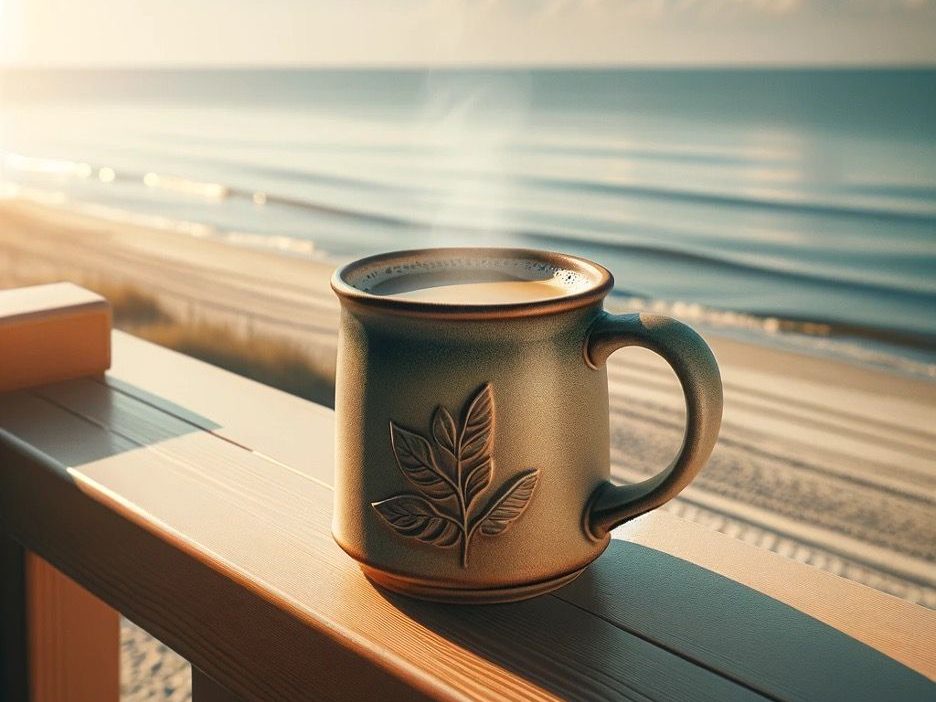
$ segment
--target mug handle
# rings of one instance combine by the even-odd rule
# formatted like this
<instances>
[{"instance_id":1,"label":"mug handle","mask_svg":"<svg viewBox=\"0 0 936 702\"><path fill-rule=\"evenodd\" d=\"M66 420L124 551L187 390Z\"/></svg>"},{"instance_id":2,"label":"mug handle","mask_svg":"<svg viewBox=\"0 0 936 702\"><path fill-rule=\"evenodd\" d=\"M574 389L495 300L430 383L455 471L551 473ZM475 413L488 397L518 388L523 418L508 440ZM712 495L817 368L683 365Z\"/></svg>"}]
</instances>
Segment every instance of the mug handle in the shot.
<instances>
[{"instance_id":1,"label":"mug handle","mask_svg":"<svg viewBox=\"0 0 936 702\"><path fill-rule=\"evenodd\" d=\"M718 366L712 351L700 335L687 325L664 315L642 314L612 315L603 311L590 328L585 340L584 353L587 365L596 370L605 364L611 354L621 347L638 346L651 350L664 358L674 370L683 390L687 408L685 433L679 453L667 469L654 476L636 484L617 486L608 482L598 487L593 493L584 515L585 529L592 538L602 539L615 527L660 506L674 497L687 486L706 463L716 443L722 418L722 386Z\"/></svg>"}]
</instances>

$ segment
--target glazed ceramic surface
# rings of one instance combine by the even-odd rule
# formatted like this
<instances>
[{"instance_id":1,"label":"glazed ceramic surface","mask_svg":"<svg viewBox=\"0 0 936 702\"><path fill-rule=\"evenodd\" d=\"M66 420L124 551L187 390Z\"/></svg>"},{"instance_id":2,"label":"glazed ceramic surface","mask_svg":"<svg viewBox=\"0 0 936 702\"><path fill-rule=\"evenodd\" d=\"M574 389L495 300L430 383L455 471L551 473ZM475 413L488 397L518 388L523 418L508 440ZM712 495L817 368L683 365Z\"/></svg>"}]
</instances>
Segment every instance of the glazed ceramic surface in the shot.
<instances>
[{"instance_id":1,"label":"glazed ceramic surface","mask_svg":"<svg viewBox=\"0 0 936 702\"><path fill-rule=\"evenodd\" d=\"M614 283L605 268L584 259L539 251L510 249L429 249L390 253L354 262L336 271L331 283L342 304L337 381L337 455L333 533L340 546L361 564L367 576L389 589L428 599L465 602L508 601L546 592L572 579L607 546L610 528L664 503L682 489L703 466L715 444L721 417L721 387L717 365L708 347L694 331L673 319L651 315L608 315L601 302ZM609 411L605 360L614 349L632 344L650 348L668 360L681 381L687 400L687 429L681 451L674 462L655 477L638 485L614 486L609 483ZM517 261L525 272L575 277L575 284L559 297L500 304L413 301L367 291L369 279L455 266L509 269Z\"/></svg>"}]
</instances>

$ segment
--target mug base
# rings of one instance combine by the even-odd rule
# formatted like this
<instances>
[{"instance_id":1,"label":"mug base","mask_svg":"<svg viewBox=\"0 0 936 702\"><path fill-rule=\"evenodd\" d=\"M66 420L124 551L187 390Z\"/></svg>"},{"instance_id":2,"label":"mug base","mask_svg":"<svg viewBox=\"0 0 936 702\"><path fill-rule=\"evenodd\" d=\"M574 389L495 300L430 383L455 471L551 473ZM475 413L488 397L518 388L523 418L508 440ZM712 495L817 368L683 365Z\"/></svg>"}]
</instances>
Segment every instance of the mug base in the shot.
<instances>
[{"instance_id":1,"label":"mug base","mask_svg":"<svg viewBox=\"0 0 936 702\"><path fill-rule=\"evenodd\" d=\"M363 564L359 564L365 576L373 583L385 589L413 598L436 602L458 604L488 604L512 602L527 599L553 591L572 581L582 573L584 568L548 580L512 586L488 588L466 588L450 587L415 581L397 576Z\"/></svg>"}]
</instances>

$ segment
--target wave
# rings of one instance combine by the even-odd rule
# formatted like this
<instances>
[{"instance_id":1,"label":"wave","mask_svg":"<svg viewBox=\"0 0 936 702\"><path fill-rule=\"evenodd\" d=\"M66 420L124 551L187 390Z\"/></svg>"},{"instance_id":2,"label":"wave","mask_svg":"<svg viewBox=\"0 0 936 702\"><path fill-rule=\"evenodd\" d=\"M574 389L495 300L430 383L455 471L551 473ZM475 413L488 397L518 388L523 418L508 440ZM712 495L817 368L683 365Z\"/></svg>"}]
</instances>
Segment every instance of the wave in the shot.
<instances>
[{"instance_id":1,"label":"wave","mask_svg":"<svg viewBox=\"0 0 936 702\"><path fill-rule=\"evenodd\" d=\"M283 167L236 159L205 155L192 160L193 167L208 165L258 178L271 178L303 185L320 183L363 190L409 195L420 192L447 192L474 184L495 183L504 188L519 186L551 192L580 192L606 195L613 198L631 198L735 209L851 219L907 222L936 226L936 188L925 184L882 182L878 183L810 184L810 191L773 185L768 181L756 191L738 192L741 188L751 190L741 175L731 186L705 187L683 182L678 187L585 176L572 178L539 173L468 167L444 167L435 162L429 167L405 162L393 163L393 171L382 176L371 170L366 176L304 167ZM498 144L498 150L562 153L608 157L627 156L632 158L755 166L762 170L771 163L787 163L777 155L754 158L732 154L730 149L650 148L574 145L558 143ZM395 145L332 145L324 150L344 154L394 154L411 158L418 154L438 156L445 153L433 146L407 144ZM6 166L12 170L38 171L37 162L47 169L57 162L88 170L90 165L50 159L36 159L13 154L8 156ZM289 205L315 205L296 197L289 197ZM861 198L883 199L885 204L862 203ZM238 141L228 139L218 144L236 148ZM616 161L616 167L626 170L627 162ZM241 142L243 146L257 146L256 142ZM368 166L357 164L364 173ZM231 186L217 182L218 188Z\"/></svg>"},{"instance_id":2,"label":"wave","mask_svg":"<svg viewBox=\"0 0 936 702\"><path fill-rule=\"evenodd\" d=\"M789 200L722 193L671 189L662 187L627 184L616 184L552 178L527 178L528 182L550 188L574 188L616 195L626 195L664 199L718 206L743 207L862 219L871 218L889 220L907 220L936 225L936 211L902 210L887 208L864 207L853 204L848 205L806 199L798 196Z\"/></svg>"},{"instance_id":3,"label":"wave","mask_svg":"<svg viewBox=\"0 0 936 702\"><path fill-rule=\"evenodd\" d=\"M587 243L590 247L599 248L620 253L639 253L661 256L673 261L683 261L703 265L710 268L749 274L761 278L780 278L796 283L814 284L875 294L917 297L936 305L936 291L921 291L908 286L889 285L853 278L828 276L784 267L757 264L743 257L733 257L727 253L718 254L685 247L679 248L654 242L624 239L617 237L598 238L592 233L581 235L564 232L551 232L543 230L512 230L518 234L534 239L558 243L575 244Z\"/></svg>"},{"instance_id":4,"label":"wave","mask_svg":"<svg viewBox=\"0 0 936 702\"><path fill-rule=\"evenodd\" d=\"M924 335L917 337L898 334L894 336L872 326L843 324L832 320L823 321L789 318L767 312L751 313L720 309L678 300L656 300L632 296L616 289L610 295L608 307L617 312L649 312L674 316L701 329L707 329L734 336L746 341L764 342L799 353L803 352L832 357L909 376L936 380L936 364L933 360L933 339ZM906 354L907 348L922 352Z\"/></svg>"},{"instance_id":5,"label":"wave","mask_svg":"<svg viewBox=\"0 0 936 702\"><path fill-rule=\"evenodd\" d=\"M770 276L794 281L835 286L884 295L918 295L928 298L934 291L921 291L907 285L886 284L848 277L835 277L782 267L757 264L742 256L725 253L716 254L683 244L679 247L666 245L642 238L629 238L622 231L623 227L617 227L613 235L604 236L593 230L577 232L558 227L545 227L533 228L514 226L505 228L505 233L536 240L589 245L613 250L619 253L628 252L649 254L762 276ZM442 224L417 216L402 216L356 208L350 208L317 202L308 199L265 193L258 195L265 203L283 205L318 213L386 226L405 228L437 229ZM447 222L444 227L453 234L491 234L491 228L483 225L475 226L463 223ZM257 201L258 193L229 187L231 197L242 197ZM654 234L663 238L669 233L664 227L654 227ZM407 192L405 188L387 186L391 189Z\"/></svg>"},{"instance_id":6,"label":"wave","mask_svg":"<svg viewBox=\"0 0 936 702\"><path fill-rule=\"evenodd\" d=\"M571 179L543 176L483 172L470 174L480 179L493 177L503 188L518 185L555 191L600 193L615 196L631 196L722 207L748 208L814 215L909 222L936 225L936 208L906 209L871 207L806 199L797 195L795 199L768 198L704 191L608 182L579 178ZM152 171L144 172L121 171L117 176L123 181L141 181L148 187L221 200L227 197L239 197L319 212L351 217L383 224L402 224L413 223L406 218L360 209L352 210L296 196L280 194ZM452 182L439 184L436 176L449 177L461 188L472 182L463 172L438 170L431 183L402 185L373 178L311 170L258 165L235 160L215 158L201 161L217 167L232 169L261 178L272 178L306 185L314 183L402 196L411 196L421 191L443 193L452 192ZM4 159L7 170L70 176L87 179L97 173L100 180L114 180L115 170L106 166L96 167L87 163L10 154ZM879 186L851 185L847 190L872 195L924 199L931 193L929 188L883 184Z\"/></svg>"},{"instance_id":7,"label":"wave","mask_svg":"<svg viewBox=\"0 0 936 702\"><path fill-rule=\"evenodd\" d=\"M757 332L769 335L796 335L800 337L843 342L860 339L915 349L924 352L925 357L936 351L936 335L892 329L884 329L870 325L855 324L825 317L808 318L785 315L782 311L765 309L746 311L727 310L678 300L656 300L634 295L627 291L616 289L611 293L611 298L631 309L672 315L689 322L715 327ZM887 365L908 369L936 378L936 363L919 361L903 358L906 364L888 360ZM860 355L872 358L889 359L891 355L859 346L867 353L851 352L850 355Z\"/></svg>"},{"instance_id":8,"label":"wave","mask_svg":"<svg viewBox=\"0 0 936 702\"><path fill-rule=\"evenodd\" d=\"M473 182L495 182L504 187L518 185L555 191L588 192L620 197L626 196L722 207L742 208L845 218L902 221L936 225L936 208L928 202L928 188L890 185L870 186L855 185L840 189L841 192L907 199L911 197L925 201L916 203L917 210L903 203L900 207L877 207L812 198L802 193L793 191L773 191L773 196L759 195L741 195L709 190L644 185L583 178L569 178L478 170L468 173L460 170L435 168L429 176L429 181L417 186L413 184L402 185L377 179L305 169L264 166L232 160L212 159L214 165L231 167L263 177L271 177L298 183L322 183L365 190L411 194L417 190L451 192L453 182L463 185ZM440 178L449 180L444 184L439 184Z\"/></svg>"},{"instance_id":9,"label":"wave","mask_svg":"<svg viewBox=\"0 0 936 702\"><path fill-rule=\"evenodd\" d=\"M921 185L890 183L876 183L872 184L858 183L849 183L841 190L858 194L877 196L887 196L914 199L922 199L936 201L936 187Z\"/></svg>"},{"instance_id":10,"label":"wave","mask_svg":"<svg viewBox=\"0 0 936 702\"><path fill-rule=\"evenodd\" d=\"M510 227L503 233L535 240L559 243L581 244L613 250L618 253L644 253L759 276L768 276L798 282L826 285L883 295L919 296L936 304L932 291L920 291L908 286L889 285L852 278L826 276L777 266L758 265L742 257L708 252L683 246L679 248L645 240L629 239L619 233L611 237L602 237L593 231L578 234L557 229ZM264 203L300 208L313 212L386 226L432 230L443 225L414 216L406 217L330 205L299 198L232 189L228 190L231 196L248 198L256 201L261 198ZM464 224L446 223L443 227L452 234L471 235L492 233L489 227ZM657 234L665 235L665 230L659 228Z\"/></svg>"},{"instance_id":11,"label":"wave","mask_svg":"<svg viewBox=\"0 0 936 702\"><path fill-rule=\"evenodd\" d=\"M608 158L627 158L665 163L684 163L738 166L763 166L767 164L789 164L795 160L795 155L783 150L766 147L725 147L673 146L665 144L617 145L604 140L591 143L581 141L572 143L555 141L538 140L499 144L498 148L505 153L536 154L558 154L568 156ZM407 156L417 155L435 157L447 155L451 147L447 142L417 144L404 140L386 142L334 142L319 140L279 140L261 143L263 149L275 153L344 153L385 154ZM153 132L146 135L147 140L157 143L187 144L202 147L208 144L227 150L242 148L257 148L257 138L210 137L170 132Z\"/></svg>"},{"instance_id":12,"label":"wave","mask_svg":"<svg viewBox=\"0 0 936 702\"><path fill-rule=\"evenodd\" d=\"M442 223L417 212L395 213L364 204L364 197L350 206L205 180L165 174L154 171L134 172L69 160L36 158L9 154L4 161L7 170L101 182L136 183L155 191L213 202L240 200L259 206L281 206L358 223L415 232L443 229L451 235L472 239L497 233L542 244L605 250L617 257L635 254L695 264L709 273L732 272L752 280L783 280L795 287L812 286L820 296L822 289L859 293L880 299L894 299L917 308L936 305L934 291L905 284L867 280L867 274L840 272L837 276L792 268L793 263L754 261L752 255L700 248L684 241L668 245L655 239L675 241L664 226L644 227L641 235L629 235L622 223L606 223L607 232L595 231L599 223L582 220L565 222L553 213L538 213L549 221L533 226L508 226L498 229L487 224L453 220ZM777 331L825 337L851 337L897 344L910 348L936 350L936 335L921 331L857 324L828 315L799 316L768 308L748 308L733 314L747 314L770 325L777 325ZM172 229L197 236L212 236L236 245L267 248L291 255L318 256L326 254L307 239L207 226L168 217L126 213L117 208L98 207L97 216L134 217L138 223ZM391 196L414 194L412 186L383 182L378 179L239 163L220 159L214 165L255 175L378 191ZM559 188L583 190L583 180L524 176L523 182ZM673 199L672 194L662 189L593 184L610 192L646 192ZM824 208L812 207L813 211L867 217L872 210L853 208ZM682 193L682 199L700 198L707 202L751 202L742 198ZM615 295L646 299L645 290L617 291ZM906 214L879 211L877 215L894 219ZM787 204L790 208L810 212L810 206ZM537 213L515 210L529 221Z\"/></svg>"},{"instance_id":13,"label":"wave","mask_svg":"<svg viewBox=\"0 0 936 702\"><path fill-rule=\"evenodd\" d=\"M812 319L792 317L766 310L754 311L736 311L676 300L653 299L617 288L610 294L608 307L614 310L647 311L672 315L698 326L740 336L746 340L788 347L797 352L819 353L916 377L936 379L936 362L932 362L932 352L936 347L936 337L843 322L832 319ZM142 214L113 207L71 200L64 192L23 187L0 180L0 197L25 199L99 218L170 231L198 238L208 238L235 246L268 250L284 255L322 259L330 256L309 240L286 236L223 230L205 224L166 217ZM919 358L909 357L894 345L925 351ZM869 346L860 340L883 343Z\"/></svg>"},{"instance_id":14,"label":"wave","mask_svg":"<svg viewBox=\"0 0 936 702\"><path fill-rule=\"evenodd\" d=\"M865 276L832 275L793 269L788 266L753 261L751 255L734 254L726 250L715 252L682 241L675 245L666 245L657 240L675 240L679 235L663 226L641 223L640 228L644 235L627 235L628 224L623 222L602 223L580 218L564 225L555 213L549 213L549 222L534 227L523 225L493 227L487 224L473 224L451 218L443 223L432 217L411 212L406 215L396 214L358 203L351 207L289 195L149 171L144 173L119 171L109 167L58 159L44 159L12 154L4 160L8 169L70 176L82 179L97 178L105 182L137 182L151 189L216 201L231 199L247 200L259 206L276 205L382 227L416 230L435 230L442 227L453 235L469 237L500 231L504 234L536 241L575 245L585 244L619 254L638 253L703 265L709 268L746 274L752 277L782 279L796 283L828 286L878 295L911 297L936 305L936 290L920 288L894 281L887 283L867 280ZM215 160L215 164L228 169L235 168L268 177L294 178L342 187L351 186L398 196L413 195L413 187L349 176L252 165L226 160ZM516 209L511 211L527 221L538 213ZM570 187L581 188L583 182L548 179L550 183L567 182ZM856 215L870 210L850 209L848 213ZM681 197L692 198L691 194L683 193Z\"/></svg>"}]
</instances>

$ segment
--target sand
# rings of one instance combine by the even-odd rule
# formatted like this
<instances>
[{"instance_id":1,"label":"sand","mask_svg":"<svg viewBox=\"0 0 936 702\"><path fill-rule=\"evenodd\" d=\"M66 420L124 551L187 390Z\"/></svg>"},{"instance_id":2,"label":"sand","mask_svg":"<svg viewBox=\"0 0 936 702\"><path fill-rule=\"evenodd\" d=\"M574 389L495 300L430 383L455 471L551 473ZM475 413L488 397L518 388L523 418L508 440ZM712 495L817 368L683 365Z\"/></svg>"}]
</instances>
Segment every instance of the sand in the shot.
<instances>
[{"instance_id":1,"label":"sand","mask_svg":"<svg viewBox=\"0 0 936 702\"><path fill-rule=\"evenodd\" d=\"M705 333L719 360L725 384L725 413L722 435L708 467L680 498L664 507L675 514L784 555L931 608L936 608L936 441L936 383L726 338L716 332ZM46 280L115 281L144 289L181 320L217 322L253 339L282 338L333 360L336 341L337 305L327 284L333 264L310 257L288 257L273 251L238 247L212 238L106 220L68 210L19 201L0 202L0 285L7 286ZM610 365L613 474L621 481L636 480L658 470L672 458L682 434L682 399L670 370L648 352L631 350L613 355ZM125 700L189 699L186 664L127 621L122 632Z\"/></svg>"}]
</instances>

